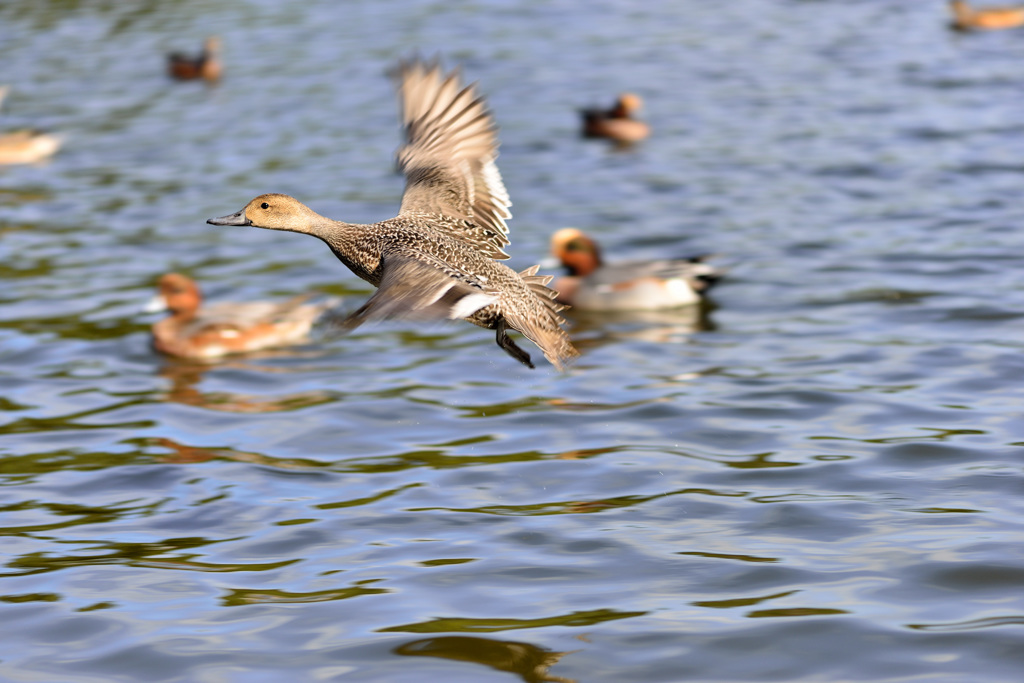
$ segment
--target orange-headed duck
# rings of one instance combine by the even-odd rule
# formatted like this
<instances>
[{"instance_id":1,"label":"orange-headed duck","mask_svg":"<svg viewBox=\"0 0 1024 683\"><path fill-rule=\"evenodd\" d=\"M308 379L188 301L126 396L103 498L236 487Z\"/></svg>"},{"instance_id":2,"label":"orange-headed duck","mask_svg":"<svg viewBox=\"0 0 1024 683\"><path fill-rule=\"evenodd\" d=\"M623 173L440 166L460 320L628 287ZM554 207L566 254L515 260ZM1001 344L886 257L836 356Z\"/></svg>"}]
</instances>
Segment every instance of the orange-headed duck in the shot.
<instances>
[{"instance_id":1,"label":"orange-headed duck","mask_svg":"<svg viewBox=\"0 0 1024 683\"><path fill-rule=\"evenodd\" d=\"M168 310L173 314L152 326L154 348L162 353L183 358L211 360L230 354L300 343L306 341L315 320L328 309L329 304L304 304L304 295L282 302L219 303L201 308L202 298L197 284L186 276L175 273L162 275L158 282L158 294L146 308L147 313Z\"/></svg>"},{"instance_id":2,"label":"orange-headed duck","mask_svg":"<svg viewBox=\"0 0 1024 683\"><path fill-rule=\"evenodd\" d=\"M992 30L1018 27L1024 25L1024 6L972 8L965 0L952 0L949 5L953 15L951 28L962 31L977 30Z\"/></svg>"},{"instance_id":3,"label":"orange-headed duck","mask_svg":"<svg viewBox=\"0 0 1024 683\"><path fill-rule=\"evenodd\" d=\"M665 309L701 302L702 294L722 275L720 271L703 262L701 257L689 259L666 259L605 264L602 259L600 249L594 240L577 228L564 228L553 235L551 241L552 253L568 271L568 275L558 278L553 285L559 293L558 300L581 310L610 312Z\"/></svg>"},{"instance_id":4,"label":"orange-headed duck","mask_svg":"<svg viewBox=\"0 0 1024 683\"><path fill-rule=\"evenodd\" d=\"M650 131L649 126L645 123L632 117L632 113L642 108L642 101L640 97L631 93L625 93L620 95L614 106L608 110L597 108L585 109L580 111L583 121L583 136L590 138L606 138L621 142L635 142L648 138Z\"/></svg>"},{"instance_id":5,"label":"orange-headed duck","mask_svg":"<svg viewBox=\"0 0 1024 683\"><path fill-rule=\"evenodd\" d=\"M338 326L345 333L369 320L393 318L422 319L462 319L495 332L498 345L511 356L532 369L530 355L514 343L507 330L517 330L540 348L547 360L560 369L578 354L565 331L555 292L546 286L552 278L536 275L538 265L517 273L498 260L509 258L503 248L508 242L509 197L497 167L497 129L491 113L473 85L462 87L458 71L444 75L437 63L401 62L396 72L405 142L396 155L406 183L398 216L372 224L351 224L324 217L288 195L261 194L236 213L206 221L212 225L247 226L308 234L321 239L352 272L378 288L373 296Z\"/></svg>"},{"instance_id":6,"label":"orange-headed duck","mask_svg":"<svg viewBox=\"0 0 1024 683\"><path fill-rule=\"evenodd\" d=\"M216 81L221 77L222 69L220 58L220 41L218 37L212 36L205 39L203 51L198 55L188 55L178 52L171 53L168 57L168 73L173 79L186 80L203 79L207 81Z\"/></svg>"}]
</instances>

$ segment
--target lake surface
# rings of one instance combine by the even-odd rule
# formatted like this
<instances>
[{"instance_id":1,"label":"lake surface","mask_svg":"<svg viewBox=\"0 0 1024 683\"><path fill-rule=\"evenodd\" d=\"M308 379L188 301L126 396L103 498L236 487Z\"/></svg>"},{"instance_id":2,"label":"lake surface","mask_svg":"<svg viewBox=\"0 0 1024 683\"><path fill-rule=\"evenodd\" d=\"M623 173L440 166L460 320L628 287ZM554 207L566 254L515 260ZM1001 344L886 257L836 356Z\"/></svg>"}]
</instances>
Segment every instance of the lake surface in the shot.
<instances>
[{"instance_id":1,"label":"lake surface","mask_svg":"<svg viewBox=\"0 0 1024 683\"><path fill-rule=\"evenodd\" d=\"M685 681L1018 681L1024 668L1024 122L1024 31L953 35L943 2L803 0L528 2L53 2L0 4L0 62L11 91L0 114L0 130L30 124L63 133L66 144L48 164L0 168L0 523L4 536L0 579L0 679L7 681ZM357 306L371 293L314 238L204 224L266 191L291 193L327 216L366 223L395 215L403 183L392 165L399 134L388 68L415 51L457 65L486 93L502 131L501 170L513 201L511 266L522 269L545 258L550 233L570 224L595 234L612 260L712 252L728 271L707 308L621 318L572 315L572 335L584 355L567 373L522 367L495 346L492 333L463 323L367 325L348 337L202 367L153 354L143 307L164 271L193 274L212 300L273 299L311 292ZM625 151L577 137L576 107L608 103L624 89L643 96L652 139ZM208 33L224 39L226 77L216 87L165 78L165 52L196 49Z\"/></svg>"}]
</instances>

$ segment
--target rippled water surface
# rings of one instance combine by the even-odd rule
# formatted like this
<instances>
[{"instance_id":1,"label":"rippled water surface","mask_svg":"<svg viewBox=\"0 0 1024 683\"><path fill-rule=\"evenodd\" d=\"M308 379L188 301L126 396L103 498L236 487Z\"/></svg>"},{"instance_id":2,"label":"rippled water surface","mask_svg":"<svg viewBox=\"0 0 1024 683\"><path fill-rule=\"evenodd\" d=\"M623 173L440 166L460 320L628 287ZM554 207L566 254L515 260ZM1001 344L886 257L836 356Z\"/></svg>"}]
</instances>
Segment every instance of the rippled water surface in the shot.
<instances>
[{"instance_id":1,"label":"rippled water surface","mask_svg":"<svg viewBox=\"0 0 1024 683\"><path fill-rule=\"evenodd\" d=\"M0 679L14 681L969 681L1018 681L1024 666L1024 424L1022 420L1024 216L1024 32L952 35L941 1L525 2L52 2L0 3L0 57L11 92L0 115L0 130L30 124L64 134L65 146L49 164L0 168L0 519L4 539L0 576ZM358 305L370 292L317 241L286 233L207 226L204 219L236 211L259 192L289 192L329 216L367 222L394 215L403 183L392 165L399 134L387 68L414 51L442 58L482 84L502 129L501 169L513 200L511 264L522 269L544 258L552 231L570 224L595 233L613 258L713 252L729 270L707 309L619 319L574 315L572 333L584 356L568 373L522 367L495 347L492 333L464 324L380 324L288 351L200 366L160 358L149 349L147 302L158 274L176 269L198 277L212 300L280 298L311 291ZM627 151L577 137L575 107L607 102L624 89L644 96L653 138ZM224 41L226 78L217 87L166 80L163 53L197 47L212 32Z\"/></svg>"}]
</instances>

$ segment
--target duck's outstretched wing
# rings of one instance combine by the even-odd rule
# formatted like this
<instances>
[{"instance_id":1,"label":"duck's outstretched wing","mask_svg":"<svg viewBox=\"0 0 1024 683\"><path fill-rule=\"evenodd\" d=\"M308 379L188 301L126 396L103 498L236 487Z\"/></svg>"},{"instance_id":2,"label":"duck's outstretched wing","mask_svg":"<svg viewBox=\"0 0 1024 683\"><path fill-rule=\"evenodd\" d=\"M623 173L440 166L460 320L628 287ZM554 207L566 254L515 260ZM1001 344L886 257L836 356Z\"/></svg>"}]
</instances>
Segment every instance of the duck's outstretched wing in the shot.
<instances>
[{"instance_id":1,"label":"duck's outstretched wing","mask_svg":"<svg viewBox=\"0 0 1024 683\"><path fill-rule=\"evenodd\" d=\"M439 215L452 219L444 222L452 235L470 244L489 257L499 259L509 258L502 248L509 243L506 220L512 216L508 209L511 204L495 162L498 146L496 125L485 103L472 84L463 88L458 70L445 75L438 64L416 60L401 63L396 72L401 118L407 141L397 152L398 166L407 179L400 214L424 214Z\"/></svg>"},{"instance_id":2,"label":"duck's outstretched wing","mask_svg":"<svg viewBox=\"0 0 1024 683\"><path fill-rule=\"evenodd\" d=\"M415 258L398 255L386 255L383 261L382 278L377 290L369 300L337 325L341 334L350 331L367 321L397 318L431 320L464 318L497 301L497 294L454 277L440 264L431 264Z\"/></svg>"}]
</instances>

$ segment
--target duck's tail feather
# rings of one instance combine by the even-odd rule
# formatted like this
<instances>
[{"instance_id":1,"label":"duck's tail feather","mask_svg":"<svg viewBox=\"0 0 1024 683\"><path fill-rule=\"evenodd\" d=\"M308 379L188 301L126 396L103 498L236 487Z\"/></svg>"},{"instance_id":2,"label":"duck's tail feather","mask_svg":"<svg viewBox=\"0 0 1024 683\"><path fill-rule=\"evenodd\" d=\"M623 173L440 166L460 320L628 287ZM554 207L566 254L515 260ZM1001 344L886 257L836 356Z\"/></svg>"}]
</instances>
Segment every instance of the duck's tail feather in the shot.
<instances>
[{"instance_id":1,"label":"duck's tail feather","mask_svg":"<svg viewBox=\"0 0 1024 683\"><path fill-rule=\"evenodd\" d=\"M569 307L556 301L557 292L546 286L552 279L552 275L540 276L536 274L540 266L535 265L520 272L520 277L542 305L538 307L532 307L532 312L538 314L525 317L512 314L508 315L510 325L529 339L541 349L546 359L562 372L568 363L580 355L571 342L569 336L562 327L566 321L559 313Z\"/></svg>"}]
</instances>

